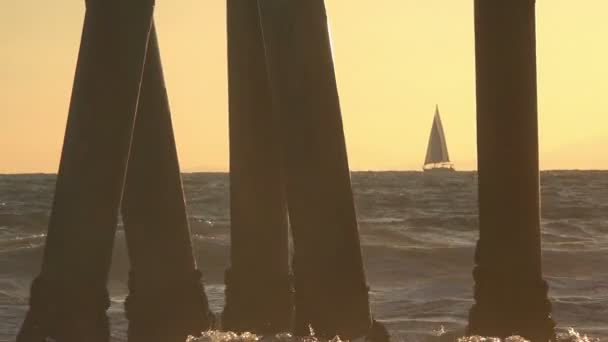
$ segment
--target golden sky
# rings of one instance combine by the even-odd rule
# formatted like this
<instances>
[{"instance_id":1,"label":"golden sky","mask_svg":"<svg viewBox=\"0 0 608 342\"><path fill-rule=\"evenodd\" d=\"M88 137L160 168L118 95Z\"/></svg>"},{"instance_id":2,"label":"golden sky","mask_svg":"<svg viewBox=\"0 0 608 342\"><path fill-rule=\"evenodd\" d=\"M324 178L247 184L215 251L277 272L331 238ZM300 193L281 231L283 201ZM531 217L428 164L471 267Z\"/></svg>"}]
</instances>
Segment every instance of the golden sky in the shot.
<instances>
[{"instance_id":1,"label":"golden sky","mask_svg":"<svg viewBox=\"0 0 608 342\"><path fill-rule=\"evenodd\" d=\"M439 104L451 156L458 169L475 169L475 133L473 0L326 0L330 18L336 67L351 168L355 170L421 169L435 106ZM29 172L57 172L84 12L84 0L19 0L0 2L0 173ZM538 52L541 165L543 169L569 168L590 169L608 169L608 24L605 20L608 4L605 0L538 0ZM182 170L228 170L228 150L225 11L225 0L157 0L156 18Z\"/></svg>"}]
</instances>

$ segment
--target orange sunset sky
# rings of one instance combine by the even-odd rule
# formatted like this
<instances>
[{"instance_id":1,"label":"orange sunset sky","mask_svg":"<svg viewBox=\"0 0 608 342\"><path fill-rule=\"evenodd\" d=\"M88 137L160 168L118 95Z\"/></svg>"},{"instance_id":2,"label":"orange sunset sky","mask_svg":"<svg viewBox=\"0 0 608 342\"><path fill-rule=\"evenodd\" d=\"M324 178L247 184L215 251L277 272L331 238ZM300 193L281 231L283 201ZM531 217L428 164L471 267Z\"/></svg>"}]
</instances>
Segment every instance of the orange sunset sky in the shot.
<instances>
[{"instance_id":1,"label":"orange sunset sky","mask_svg":"<svg viewBox=\"0 0 608 342\"><path fill-rule=\"evenodd\" d=\"M476 168L473 6L473 0L326 0L332 33L334 54L350 161L352 170L416 170L421 169L436 102L440 107L449 149L457 170ZM0 173L57 172L84 13L84 1L13 0L0 2ZM541 169L608 169L608 20L608 2L604 0L537 0L538 60ZM186 171L226 171L228 166L228 135L225 12L225 0L157 0L156 19L182 169Z\"/></svg>"}]
</instances>

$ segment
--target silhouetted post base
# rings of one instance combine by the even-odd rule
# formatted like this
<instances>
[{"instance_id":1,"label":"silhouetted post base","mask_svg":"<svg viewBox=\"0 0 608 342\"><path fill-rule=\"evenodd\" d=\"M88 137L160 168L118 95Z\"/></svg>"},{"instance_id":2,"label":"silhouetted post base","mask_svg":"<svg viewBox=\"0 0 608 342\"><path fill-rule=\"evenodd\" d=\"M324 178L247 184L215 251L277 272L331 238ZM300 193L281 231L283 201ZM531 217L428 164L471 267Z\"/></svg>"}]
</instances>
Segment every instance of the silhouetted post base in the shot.
<instances>
[{"instance_id":1,"label":"silhouetted post base","mask_svg":"<svg viewBox=\"0 0 608 342\"><path fill-rule=\"evenodd\" d=\"M109 324L106 312L110 305L109 297L106 288L97 284L83 284L76 280L68 284L64 283L55 283L39 276L32 284L29 302L30 308L16 340L18 342L43 342L51 338L56 341L67 342L79 342L84 340L92 342L108 342L110 338Z\"/></svg>"},{"instance_id":2,"label":"silhouetted post base","mask_svg":"<svg viewBox=\"0 0 608 342\"><path fill-rule=\"evenodd\" d=\"M228 270L225 277L226 289L226 305L222 315L222 329L238 332L250 331L259 334L273 334L291 331L293 315L293 288L291 276L279 277L249 277L239 277Z\"/></svg>"},{"instance_id":3,"label":"silhouetted post base","mask_svg":"<svg viewBox=\"0 0 608 342\"><path fill-rule=\"evenodd\" d=\"M390 335L388 330L384 324L374 319L372 322L372 326L365 338L366 341L375 342L387 342L391 340Z\"/></svg>"},{"instance_id":4,"label":"silhouetted post base","mask_svg":"<svg viewBox=\"0 0 608 342\"><path fill-rule=\"evenodd\" d=\"M556 325L550 317L551 305L548 299L548 287L545 281L537 277L531 277L525 278L515 275L518 272L507 272L498 274L497 269L484 272L482 267L478 266L474 269L475 291L475 303L469 312L469 326L467 330L467 335L494 336L504 338L516 334L524 337L532 341L546 341L555 340L554 330Z\"/></svg>"},{"instance_id":5,"label":"silhouetted post base","mask_svg":"<svg viewBox=\"0 0 608 342\"><path fill-rule=\"evenodd\" d=\"M168 282L158 278L143 279L131 273L129 280L129 295L125 303L126 314L129 321L128 338L130 342L169 341L184 341L188 335L197 336L202 332L214 327L215 319L210 311L199 271L195 271L186 278L180 279L172 279Z\"/></svg>"},{"instance_id":6,"label":"silhouetted post base","mask_svg":"<svg viewBox=\"0 0 608 342\"><path fill-rule=\"evenodd\" d=\"M536 342L546 342L555 338L555 324L551 318L551 306L548 300L547 285L542 278L540 215L540 199L536 67L535 0L475 0L475 13L477 112L479 219L480 234L475 257L476 267L474 271L476 302L470 312L468 333L502 338L512 335L518 335Z\"/></svg>"},{"instance_id":7,"label":"silhouetted post base","mask_svg":"<svg viewBox=\"0 0 608 342\"><path fill-rule=\"evenodd\" d=\"M294 334L298 336L308 336L312 327L316 337L324 339L331 339L338 335L342 339L351 339L365 336L370 339L378 334L374 328L382 327L380 323L371 321L369 314L362 316L362 312L369 312L368 288L364 283L359 286L350 282L344 282L340 280L340 276L324 275L319 274L315 276L306 277L306 280L300 280L297 267L293 270L296 275L296 306ZM330 303L334 309L328 308L326 303Z\"/></svg>"}]
</instances>

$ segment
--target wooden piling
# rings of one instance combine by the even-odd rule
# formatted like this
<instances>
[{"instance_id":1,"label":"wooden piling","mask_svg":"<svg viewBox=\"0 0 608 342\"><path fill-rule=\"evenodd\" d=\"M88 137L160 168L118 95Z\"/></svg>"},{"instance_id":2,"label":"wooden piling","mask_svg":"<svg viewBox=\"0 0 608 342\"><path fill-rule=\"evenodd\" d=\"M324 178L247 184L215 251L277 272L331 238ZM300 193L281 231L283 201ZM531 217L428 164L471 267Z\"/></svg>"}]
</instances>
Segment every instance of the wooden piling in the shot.
<instances>
[{"instance_id":1,"label":"wooden piling","mask_svg":"<svg viewBox=\"0 0 608 342\"><path fill-rule=\"evenodd\" d=\"M122 205L122 215L129 254L131 269L129 276L129 294L125 306L129 321L128 338L130 342L146 341L183 342L190 335L196 336L212 326L213 320L192 250L189 227L167 92L165 85L156 31L153 23L151 29L130 156Z\"/></svg>"},{"instance_id":2,"label":"wooden piling","mask_svg":"<svg viewBox=\"0 0 608 342\"><path fill-rule=\"evenodd\" d=\"M550 304L547 298L547 284L542 278L541 256L537 103L535 20L535 0L475 0L476 65L477 79L477 120L480 235L476 251L475 286L475 303L470 313L469 334L504 337L517 334L535 341L548 341L555 337Z\"/></svg>"},{"instance_id":3,"label":"wooden piling","mask_svg":"<svg viewBox=\"0 0 608 342\"><path fill-rule=\"evenodd\" d=\"M283 147L283 158L290 224L293 232L295 253L293 262L296 296L295 334L308 335L310 326L321 337L355 338L370 334L372 326L367 287L362 259L344 135L324 0L301 0L288 2L278 1L259 1L267 60L276 111L280 117Z\"/></svg>"},{"instance_id":4,"label":"wooden piling","mask_svg":"<svg viewBox=\"0 0 608 342\"><path fill-rule=\"evenodd\" d=\"M291 278L289 268L287 211L284 196L283 176L281 167L279 134L275 115L273 111L269 80L267 74L257 1L228 0L227 4L230 150L231 267L226 273L226 305L222 318L222 328L237 331L254 331L260 333L276 333L290 330L293 307Z\"/></svg>"},{"instance_id":5,"label":"wooden piling","mask_svg":"<svg viewBox=\"0 0 608 342\"><path fill-rule=\"evenodd\" d=\"M110 1L88 0L68 120L43 259L41 273L32 286L29 311L17 338L18 342L39 342L49 338L62 342L83 341L109 341L109 330L106 313L109 303L106 287L118 214L144 63L154 4L153 0L127 1Z\"/></svg>"}]
</instances>

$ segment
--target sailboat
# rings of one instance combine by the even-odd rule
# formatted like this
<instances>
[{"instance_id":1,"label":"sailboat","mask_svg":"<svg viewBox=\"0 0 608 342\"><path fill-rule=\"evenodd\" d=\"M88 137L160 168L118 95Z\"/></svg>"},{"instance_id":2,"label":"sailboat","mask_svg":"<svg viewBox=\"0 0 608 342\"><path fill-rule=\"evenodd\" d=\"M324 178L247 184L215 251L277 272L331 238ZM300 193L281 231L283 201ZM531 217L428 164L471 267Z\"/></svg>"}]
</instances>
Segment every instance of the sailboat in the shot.
<instances>
[{"instance_id":1,"label":"sailboat","mask_svg":"<svg viewBox=\"0 0 608 342\"><path fill-rule=\"evenodd\" d=\"M426 172L431 172L435 173L440 172L450 172L455 171L453 164L450 160L446 142L445 134L443 128L440 116L438 105L437 105L431 130L423 169Z\"/></svg>"}]
</instances>

